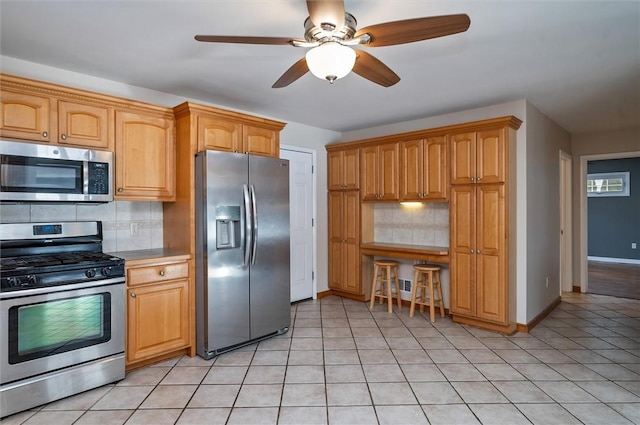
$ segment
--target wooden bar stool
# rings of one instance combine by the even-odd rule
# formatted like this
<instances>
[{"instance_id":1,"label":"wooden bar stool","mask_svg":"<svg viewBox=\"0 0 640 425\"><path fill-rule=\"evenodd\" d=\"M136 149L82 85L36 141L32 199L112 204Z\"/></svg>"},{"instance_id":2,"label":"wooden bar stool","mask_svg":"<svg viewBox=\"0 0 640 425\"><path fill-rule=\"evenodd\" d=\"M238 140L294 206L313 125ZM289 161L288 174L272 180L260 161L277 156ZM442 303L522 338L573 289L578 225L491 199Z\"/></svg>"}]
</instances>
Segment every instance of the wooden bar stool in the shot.
<instances>
[{"instance_id":1,"label":"wooden bar stool","mask_svg":"<svg viewBox=\"0 0 640 425\"><path fill-rule=\"evenodd\" d=\"M430 321L435 322L434 302L439 302L440 313L441 317L445 317L444 306L440 276L440 272L441 268L437 266L420 264L421 265L414 265L414 279L411 297L411 303L409 317L413 317L416 304L420 304L420 311L423 312L425 304L429 306L430 316ZM429 294L428 301L425 297L425 291L428 289ZM434 298L434 292L437 292L438 298ZM418 297L418 290L421 292Z\"/></svg>"},{"instance_id":2,"label":"wooden bar stool","mask_svg":"<svg viewBox=\"0 0 640 425\"><path fill-rule=\"evenodd\" d=\"M370 305L370 309L373 309L374 303L377 297L382 305L383 299L387 299L388 303L388 312L393 313L393 303L392 299L394 295L397 299L398 308L401 309L401 301L398 277L398 262L390 260L378 260L374 262L374 272L371 295ZM392 281L395 285L395 292L393 292L391 287ZM378 290L378 283L380 284L380 288Z\"/></svg>"}]
</instances>

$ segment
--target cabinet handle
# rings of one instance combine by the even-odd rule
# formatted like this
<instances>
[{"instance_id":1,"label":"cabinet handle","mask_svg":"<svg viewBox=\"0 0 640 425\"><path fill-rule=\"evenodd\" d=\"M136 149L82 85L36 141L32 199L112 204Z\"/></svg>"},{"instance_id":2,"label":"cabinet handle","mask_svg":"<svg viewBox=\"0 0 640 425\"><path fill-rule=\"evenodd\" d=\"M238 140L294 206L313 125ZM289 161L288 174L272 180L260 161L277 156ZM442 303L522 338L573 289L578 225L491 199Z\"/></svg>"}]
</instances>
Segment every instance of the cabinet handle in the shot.
<instances>
[{"instance_id":1,"label":"cabinet handle","mask_svg":"<svg viewBox=\"0 0 640 425\"><path fill-rule=\"evenodd\" d=\"M476 180L477 181L479 182L481 179L480 177L477 177Z\"/></svg>"},{"instance_id":2,"label":"cabinet handle","mask_svg":"<svg viewBox=\"0 0 640 425\"><path fill-rule=\"evenodd\" d=\"M46 137L44 138L48 137L48 132L44 131L42 134L42 137Z\"/></svg>"},{"instance_id":3,"label":"cabinet handle","mask_svg":"<svg viewBox=\"0 0 640 425\"><path fill-rule=\"evenodd\" d=\"M62 134L61 137L62 140L66 140L67 139L67 135L66 134Z\"/></svg>"},{"instance_id":4,"label":"cabinet handle","mask_svg":"<svg viewBox=\"0 0 640 425\"><path fill-rule=\"evenodd\" d=\"M476 180L474 179L476 178L472 177L470 179L472 182Z\"/></svg>"},{"instance_id":5,"label":"cabinet handle","mask_svg":"<svg viewBox=\"0 0 640 425\"><path fill-rule=\"evenodd\" d=\"M480 252L480 250L476 250L476 253L479 254Z\"/></svg>"},{"instance_id":6,"label":"cabinet handle","mask_svg":"<svg viewBox=\"0 0 640 425\"><path fill-rule=\"evenodd\" d=\"M119 192L123 192L123 188L118 188L117 191Z\"/></svg>"},{"instance_id":7,"label":"cabinet handle","mask_svg":"<svg viewBox=\"0 0 640 425\"><path fill-rule=\"evenodd\" d=\"M472 250L471 248L470 253L473 254L474 252L473 248Z\"/></svg>"},{"instance_id":8,"label":"cabinet handle","mask_svg":"<svg viewBox=\"0 0 640 425\"><path fill-rule=\"evenodd\" d=\"M136 298L136 294L135 293L131 293L131 297L134 298Z\"/></svg>"},{"instance_id":9,"label":"cabinet handle","mask_svg":"<svg viewBox=\"0 0 640 425\"><path fill-rule=\"evenodd\" d=\"M165 272L164 270L160 270L159 273L160 276L165 276Z\"/></svg>"},{"instance_id":10,"label":"cabinet handle","mask_svg":"<svg viewBox=\"0 0 640 425\"><path fill-rule=\"evenodd\" d=\"M428 197L428 193L423 193L423 197L425 198Z\"/></svg>"}]
</instances>

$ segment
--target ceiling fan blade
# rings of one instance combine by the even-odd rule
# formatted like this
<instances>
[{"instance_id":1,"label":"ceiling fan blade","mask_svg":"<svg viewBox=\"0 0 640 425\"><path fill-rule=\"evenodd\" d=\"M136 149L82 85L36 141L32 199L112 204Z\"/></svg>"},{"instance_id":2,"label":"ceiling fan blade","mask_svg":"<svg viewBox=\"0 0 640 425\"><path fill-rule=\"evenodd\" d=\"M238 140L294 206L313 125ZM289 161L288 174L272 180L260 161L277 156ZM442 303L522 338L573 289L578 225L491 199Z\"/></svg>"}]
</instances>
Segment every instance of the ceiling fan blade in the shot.
<instances>
[{"instance_id":1,"label":"ceiling fan blade","mask_svg":"<svg viewBox=\"0 0 640 425\"><path fill-rule=\"evenodd\" d=\"M293 41L299 39L280 37L261 37L239 36L225 36L203 35L196 35L195 40L202 42L232 43L247 44L279 45L291 45ZM302 42L306 40L298 40Z\"/></svg>"},{"instance_id":2,"label":"ceiling fan blade","mask_svg":"<svg viewBox=\"0 0 640 425\"><path fill-rule=\"evenodd\" d=\"M309 71L306 61L307 58L303 57L293 65L273 84L272 88L280 88L285 87L289 85L301 77Z\"/></svg>"},{"instance_id":3,"label":"ceiling fan blade","mask_svg":"<svg viewBox=\"0 0 640 425\"><path fill-rule=\"evenodd\" d=\"M396 74L382 62L370 54L364 51L359 50L356 52L357 56L353 71L360 76L384 87L389 87L400 81L400 77Z\"/></svg>"},{"instance_id":4,"label":"ceiling fan blade","mask_svg":"<svg viewBox=\"0 0 640 425\"><path fill-rule=\"evenodd\" d=\"M388 46L414 42L429 39L450 35L466 31L470 25L470 18L465 14L458 14L456 15L451 15L428 17L389 22L366 27L356 32L355 37L368 33L372 39L366 45L372 47Z\"/></svg>"},{"instance_id":5,"label":"ceiling fan blade","mask_svg":"<svg viewBox=\"0 0 640 425\"><path fill-rule=\"evenodd\" d=\"M306 1L310 19L316 27L322 27L322 24L328 23L334 25L336 29L340 29L344 26L345 10L343 0L308 0Z\"/></svg>"}]
</instances>

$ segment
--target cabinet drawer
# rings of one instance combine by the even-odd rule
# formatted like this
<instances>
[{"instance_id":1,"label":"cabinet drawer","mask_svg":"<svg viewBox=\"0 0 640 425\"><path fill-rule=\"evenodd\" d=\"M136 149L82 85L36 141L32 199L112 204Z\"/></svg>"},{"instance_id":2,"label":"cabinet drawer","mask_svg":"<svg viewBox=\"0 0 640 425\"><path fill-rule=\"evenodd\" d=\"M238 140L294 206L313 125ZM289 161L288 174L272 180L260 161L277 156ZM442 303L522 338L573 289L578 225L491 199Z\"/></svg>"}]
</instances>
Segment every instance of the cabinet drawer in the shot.
<instances>
[{"instance_id":1,"label":"cabinet drawer","mask_svg":"<svg viewBox=\"0 0 640 425\"><path fill-rule=\"evenodd\" d=\"M139 285L149 283L168 281L171 280L188 277L188 262L183 263L163 264L152 266L127 269L127 286Z\"/></svg>"}]
</instances>

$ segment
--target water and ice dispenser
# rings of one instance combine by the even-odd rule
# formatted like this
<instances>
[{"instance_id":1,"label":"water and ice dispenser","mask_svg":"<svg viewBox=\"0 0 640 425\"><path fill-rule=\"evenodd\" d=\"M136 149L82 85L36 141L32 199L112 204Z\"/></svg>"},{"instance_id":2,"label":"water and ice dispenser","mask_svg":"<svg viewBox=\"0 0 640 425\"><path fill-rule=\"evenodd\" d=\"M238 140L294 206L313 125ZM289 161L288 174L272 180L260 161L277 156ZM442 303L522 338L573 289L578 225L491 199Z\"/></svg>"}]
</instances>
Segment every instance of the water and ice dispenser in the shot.
<instances>
[{"instance_id":1,"label":"water and ice dispenser","mask_svg":"<svg viewBox=\"0 0 640 425\"><path fill-rule=\"evenodd\" d=\"M240 206L216 206L216 246L217 250L226 249L240 248L240 237L241 233L240 228L241 223L240 219L241 215L241 211Z\"/></svg>"}]
</instances>

